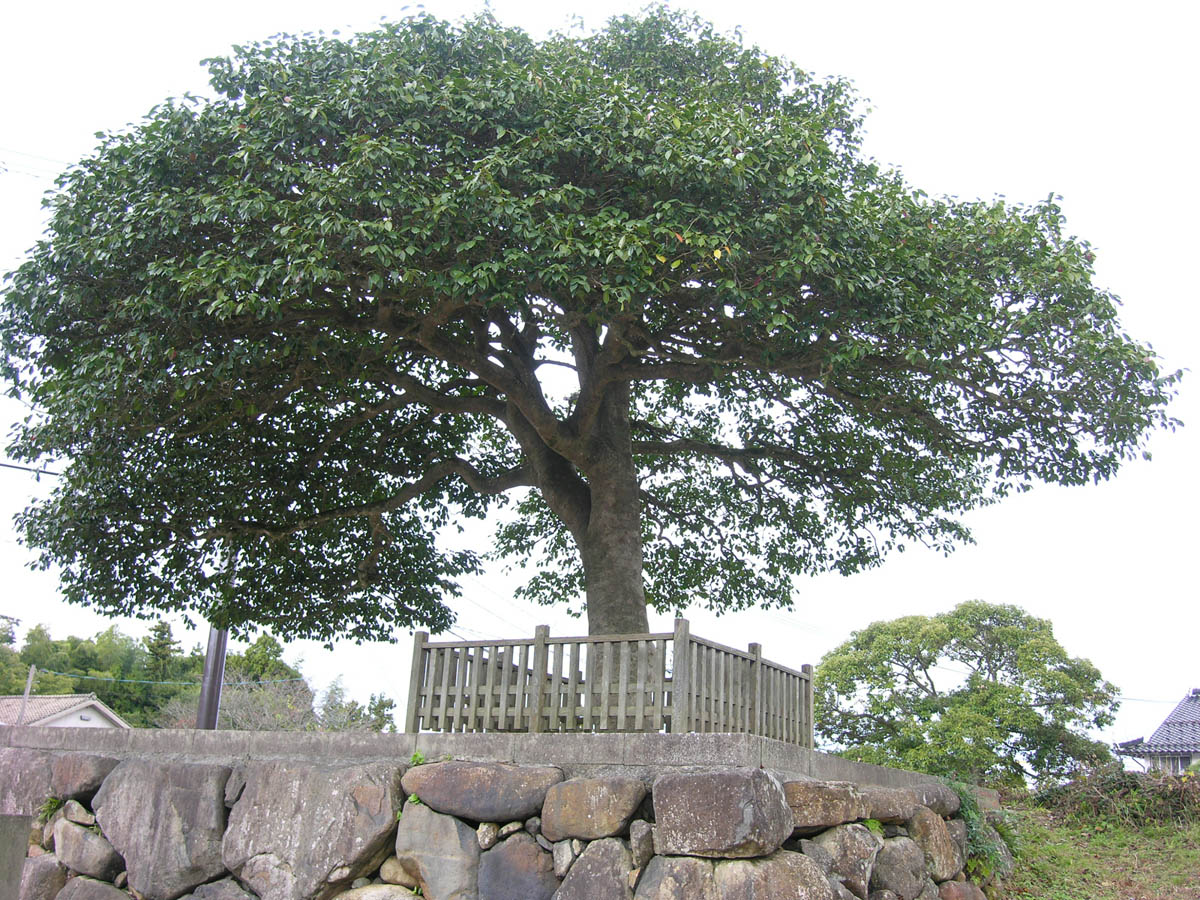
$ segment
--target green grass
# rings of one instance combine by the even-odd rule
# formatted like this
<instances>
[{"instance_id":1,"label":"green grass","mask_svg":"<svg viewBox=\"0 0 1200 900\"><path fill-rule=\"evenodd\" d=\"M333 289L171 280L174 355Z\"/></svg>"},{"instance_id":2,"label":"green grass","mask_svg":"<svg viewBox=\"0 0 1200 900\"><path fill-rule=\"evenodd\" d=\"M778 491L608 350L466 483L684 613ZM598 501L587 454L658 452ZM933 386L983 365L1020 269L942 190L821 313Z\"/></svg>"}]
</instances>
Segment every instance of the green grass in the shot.
<instances>
[{"instance_id":1,"label":"green grass","mask_svg":"<svg viewBox=\"0 0 1200 900\"><path fill-rule=\"evenodd\" d=\"M1009 897L1021 900L1200 900L1200 823L1186 826L1145 826L1138 828L1101 824L1086 826L1069 823L1043 809L1017 807L1010 811L1022 837L1015 876L1009 882Z\"/></svg>"}]
</instances>

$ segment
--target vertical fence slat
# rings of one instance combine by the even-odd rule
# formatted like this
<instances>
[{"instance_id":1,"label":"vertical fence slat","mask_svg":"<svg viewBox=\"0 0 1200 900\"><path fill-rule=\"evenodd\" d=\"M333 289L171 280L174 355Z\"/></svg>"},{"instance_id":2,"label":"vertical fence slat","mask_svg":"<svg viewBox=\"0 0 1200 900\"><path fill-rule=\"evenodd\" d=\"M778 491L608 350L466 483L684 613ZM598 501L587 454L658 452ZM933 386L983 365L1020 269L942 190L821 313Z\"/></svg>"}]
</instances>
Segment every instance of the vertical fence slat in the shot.
<instances>
[{"instance_id":1,"label":"vertical fence slat","mask_svg":"<svg viewBox=\"0 0 1200 900\"><path fill-rule=\"evenodd\" d=\"M673 651L671 733L685 733L691 730L691 684L690 649L691 645L689 624L686 619L676 618L674 626Z\"/></svg>"},{"instance_id":2,"label":"vertical fence slat","mask_svg":"<svg viewBox=\"0 0 1200 900\"><path fill-rule=\"evenodd\" d=\"M598 685L602 693L600 724L601 729L607 731L614 730L609 720L611 695L613 679L613 642L604 642L603 647L603 671Z\"/></svg>"},{"instance_id":3,"label":"vertical fence slat","mask_svg":"<svg viewBox=\"0 0 1200 900\"><path fill-rule=\"evenodd\" d=\"M593 729L593 708L595 700L594 696L596 683L595 676L597 644L589 642L586 648L586 658L582 691L583 708L582 731L590 733Z\"/></svg>"},{"instance_id":4,"label":"vertical fence slat","mask_svg":"<svg viewBox=\"0 0 1200 900\"><path fill-rule=\"evenodd\" d=\"M451 670L455 661L454 652L447 648L439 651L441 667L441 691L439 703L438 721L436 727L442 731L448 731L447 724L449 709L449 700L451 680Z\"/></svg>"},{"instance_id":5,"label":"vertical fence slat","mask_svg":"<svg viewBox=\"0 0 1200 900\"><path fill-rule=\"evenodd\" d=\"M466 710L466 716L465 731L483 731L482 724L479 720L479 708L482 680L483 658L483 647L475 647L470 662L470 685Z\"/></svg>"},{"instance_id":6,"label":"vertical fence slat","mask_svg":"<svg viewBox=\"0 0 1200 900\"><path fill-rule=\"evenodd\" d=\"M497 715L497 730L504 731L509 730L508 723L509 693L511 688L513 663L510 646L499 647L500 688ZM519 721L517 721L513 730L519 730Z\"/></svg>"},{"instance_id":7,"label":"vertical fence slat","mask_svg":"<svg viewBox=\"0 0 1200 900\"><path fill-rule=\"evenodd\" d=\"M544 730L543 715L545 693L545 684L547 676L547 646L546 642L549 636L549 626L539 625L535 629L531 678L529 693L532 700L530 732L540 732Z\"/></svg>"},{"instance_id":8,"label":"vertical fence slat","mask_svg":"<svg viewBox=\"0 0 1200 900\"><path fill-rule=\"evenodd\" d=\"M520 647L519 660L515 674L516 680L514 720L519 731L532 731L532 720L530 692L530 656L532 645L523 643Z\"/></svg>"},{"instance_id":9,"label":"vertical fence slat","mask_svg":"<svg viewBox=\"0 0 1200 900\"><path fill-rule=\"evenodd\" d=\"M809 664L803 664L801 670L805 677L804 682L804 697L805 727L801 735L802 745L810 749L814 749L814 741L815 721L813 716L814 710L814 686L813 682L814 674L813 666Z\"/></svg>"},{"instance_id":10,"label":"vertical fence slat","mask_svg":"<svg viewBox=\"0 0 1200 900\"><path fill-rule=\"evenodd\" d=\"M565 646L561 641L554 646L552 668L550 680L550 707L552 719L548 723L548 731L561 731L565 726L563 707L563 693L564 689L563 676L563 666Z\"/></svg>"},{"instance_id":11,"label":"vertical fence slat","mask_svg":"<svg viewBox=\"0 0 1200 900\"><path fill-rule=\"evenodd\" d=\"M427 689L424 676L427 651L425 647L428 637L428 633L423 631L416 631L414 635L412 658L410 669L410 690L406 713L406 731L414 733L419 730L419 716L418 712L422 693Z\"/></svg>"},{"instance_id":12,"label":"vertical fence slat","mask_svg":"<svg viewBox=\"0 0 1200 900\"><path fill-rule=\"evenodd\" d=\"M643 731L648 700L647 683L647 642L640 639L637 643L636 664L636 675L634 699L635 703L633 731L638 732Z\"/></svg>"},{"instance_id":13,"label":"vertical fence slat","mask_svg":"<svg viewBox=\"0 0 1200 900\"><path fill-rule=\"evenodd\" d=\"M630 645L628 641L620 641L618 655L619 659L618 668L617 721L615 731L625 731L627 727L627 702L629 691L629 669Z\"/></svg>"},{"instance_id":14,"label":"vertical fence slat","mask_svg":"<svg viewBox=\"0 0 1200 900\"><path fill-rule=\"evenodd\" d=\"M573 732L579 730L578 702L580 667L580 657L582 641L573 641L570 646L569 662L570 672L567 690L568 694L566 726L566 731Z\"/></svg>"}]
</instances>

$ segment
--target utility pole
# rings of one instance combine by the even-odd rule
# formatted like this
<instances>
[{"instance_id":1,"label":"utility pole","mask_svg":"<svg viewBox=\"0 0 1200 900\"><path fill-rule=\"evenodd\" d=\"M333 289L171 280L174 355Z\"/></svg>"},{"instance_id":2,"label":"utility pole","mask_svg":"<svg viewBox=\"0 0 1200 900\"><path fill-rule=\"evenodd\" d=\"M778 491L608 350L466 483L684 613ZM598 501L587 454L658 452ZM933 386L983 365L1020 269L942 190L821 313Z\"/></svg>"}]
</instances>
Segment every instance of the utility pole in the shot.
<instances>
[{"instance_id":1,"label":"utility pole","mask_svg":"<svg viewBox=\"0 0 1200 900\"><path fill-rule=\"evenodd\" d=\"M227 629L219 629L211 625L203 672L196 724L196 729L209 730L216 729L224 674L228 633Z\"/></svg>"},{"instance_id":2,"label":"utility pole","mask_svg":"<svg viewBox=\"0 0 1200 900\"><path fill-rule=\"evenodd\" d=\"M20 709L17 725L22 725L24 721L28 701L36 672L36 666L31 665L29 671Z\"/></svg>"}]
</instances>

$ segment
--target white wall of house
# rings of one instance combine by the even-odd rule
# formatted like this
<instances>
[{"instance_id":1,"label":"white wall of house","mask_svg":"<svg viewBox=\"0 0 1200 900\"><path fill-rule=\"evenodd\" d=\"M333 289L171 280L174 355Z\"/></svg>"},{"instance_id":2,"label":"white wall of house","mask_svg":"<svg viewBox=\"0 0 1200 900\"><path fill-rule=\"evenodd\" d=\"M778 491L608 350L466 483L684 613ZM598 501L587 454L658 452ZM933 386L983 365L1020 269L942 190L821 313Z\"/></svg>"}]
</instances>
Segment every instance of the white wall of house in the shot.
<instances>
[{"instance_id":1,"label":"white wall of house","mask_svg":"<svg viewBox=\"0 0 1200 900\"><path fill-rule=\"evenodd\" d=\"M38 725L50 727L93 728L112 728L120 726L100 710L94 707L88 707L67 713L40 723Z\"/></svg>"}]
</instances>

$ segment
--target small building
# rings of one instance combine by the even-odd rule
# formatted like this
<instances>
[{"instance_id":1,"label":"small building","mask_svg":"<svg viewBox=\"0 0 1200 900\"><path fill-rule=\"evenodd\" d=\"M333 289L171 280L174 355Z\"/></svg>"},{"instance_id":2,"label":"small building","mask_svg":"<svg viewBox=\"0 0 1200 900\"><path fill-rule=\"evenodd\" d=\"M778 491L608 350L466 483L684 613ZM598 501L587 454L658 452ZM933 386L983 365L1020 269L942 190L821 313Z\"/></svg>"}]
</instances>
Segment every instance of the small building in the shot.
<instances>
[{"instance_id":1,"label":"small building","mask_svg":"<svg viewBox=\"0 0 1200 900\"><path fill-rule=\"evenodd\" d=\"M1200 762L1200 687L1191 690L1147 740L1140 738L1115 745L1117 754L1147 760L1148 767L1172 774L1182 773L1193 763Z\"/></svg>"},{"instance_id":2,"label":"small building","mask_svg":"<svg viewBox=\"0 0 1200 900\"><path fill-rule=\"evenodd\" d=\"M25 698L21 695L0 695L0 725L16 725L20 719L23 725L47 727L98 728L131 728L126 722L93 693L85 694L50 695L30 695L25 703L24 718L20 718L22 705Z\"/></svg>"}]
</instances>

